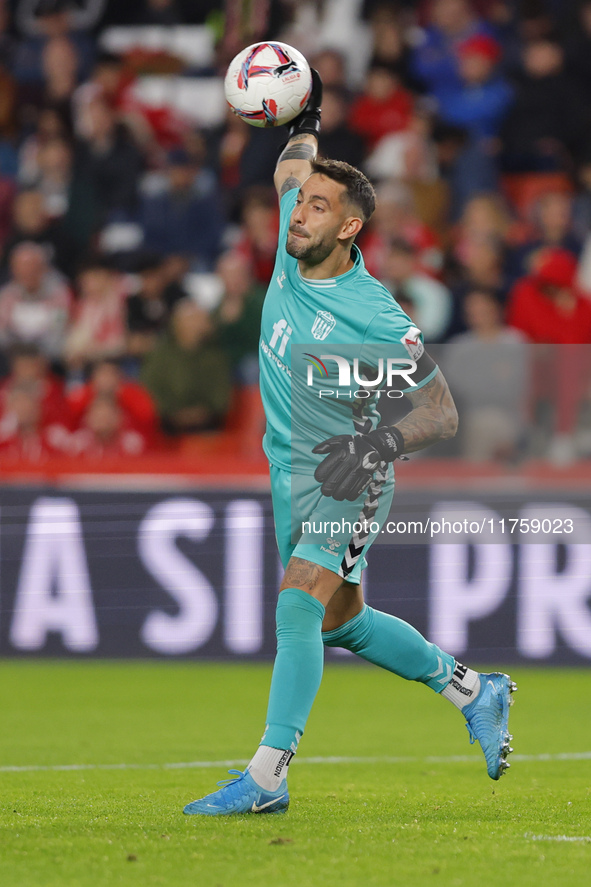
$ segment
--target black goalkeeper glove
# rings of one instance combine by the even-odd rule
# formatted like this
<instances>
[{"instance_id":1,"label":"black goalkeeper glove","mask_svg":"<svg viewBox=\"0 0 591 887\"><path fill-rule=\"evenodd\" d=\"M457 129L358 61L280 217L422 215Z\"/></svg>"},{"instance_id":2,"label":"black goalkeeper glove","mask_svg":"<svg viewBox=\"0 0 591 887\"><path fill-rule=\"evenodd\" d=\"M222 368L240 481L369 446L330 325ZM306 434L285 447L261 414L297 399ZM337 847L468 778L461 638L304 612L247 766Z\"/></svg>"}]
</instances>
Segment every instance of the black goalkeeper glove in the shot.
<instances>
[{"instance_id":1,"label":"black goalkeeper glove","mask_svg":"<svg viewBox=\"0 0 591 887\"><path fill-rule=\"evenodd\" d=\"M331 497L338 501L348 500L353 501L368 487L376 469L381 462L392 462L404 454L404 440L400 431L394 427L377 429L365 435L338 435L316 445L311 452L318 454L328 454L315 470L314 477L321 485L321 491L324 496Z\"/></svg>"},{"instance_id":2,"label":"black goalkeeper glove","mask_svg":"<svg viewBox=\"0 0 591 887\"><path fill-rule=\"evenodd\" d=\"M313 68L311 69L312 79L312 89L307 104L301 113L287 124L289 139L298 134L309 133L318 137L320 132L321 108L322 96L323 88L322 81L318 72Z\"/></svg>"}]
</instances>

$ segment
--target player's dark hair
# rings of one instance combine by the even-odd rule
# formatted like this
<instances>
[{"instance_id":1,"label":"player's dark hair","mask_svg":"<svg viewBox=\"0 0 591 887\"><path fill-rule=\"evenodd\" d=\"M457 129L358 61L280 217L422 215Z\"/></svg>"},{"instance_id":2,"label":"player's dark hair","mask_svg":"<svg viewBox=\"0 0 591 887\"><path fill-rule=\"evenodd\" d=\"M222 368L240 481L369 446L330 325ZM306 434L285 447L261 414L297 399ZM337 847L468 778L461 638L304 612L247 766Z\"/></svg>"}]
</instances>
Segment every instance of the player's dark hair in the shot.
<instances>
[{"instance_id":1,"label":"player's dark hair","mask_svg":"<svg viewBox=\"0 0 591 887\"><path fill-rule=\"evenodd\" d=\"M370 219L375 209L376 197L373 186L366 176L359 170L344 161L325 159L318 159L312 162L312 173L320 174L344 186L348 201L360 210L361 216L364 223Z\"/></svg>"}]
</instances>

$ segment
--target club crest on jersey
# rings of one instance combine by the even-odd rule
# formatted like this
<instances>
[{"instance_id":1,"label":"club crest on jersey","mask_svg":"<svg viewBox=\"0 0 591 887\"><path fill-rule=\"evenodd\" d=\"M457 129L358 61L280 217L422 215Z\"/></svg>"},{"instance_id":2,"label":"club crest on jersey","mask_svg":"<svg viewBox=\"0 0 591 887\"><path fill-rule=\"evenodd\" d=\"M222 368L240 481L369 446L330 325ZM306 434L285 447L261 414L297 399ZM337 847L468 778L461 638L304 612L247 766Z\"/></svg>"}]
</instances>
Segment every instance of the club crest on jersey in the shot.
<instances>
[{"instance_id":1,"label":"club crest on jersey","mask_svg":"<svg viewBox=\"0 0 591 887\"><path fill-rule=\"evenodd\" d=\"M420 359L424 352L424 345L421 339L421 332L416 326L411 326L404 336L400 340L411 358L416 361Z\"/></svg>"},{"instance_id":2,"label":"club crest on jersey","mask_svg":"<svg viewBox=\"0 0 591 887\"><path fill-rule=\"evenodd\" d=\"M334 317L330 312L319 310L312 326L311 331L315 339L323 341L336 326L336 321Z\"/></svg>"}]
</instances>

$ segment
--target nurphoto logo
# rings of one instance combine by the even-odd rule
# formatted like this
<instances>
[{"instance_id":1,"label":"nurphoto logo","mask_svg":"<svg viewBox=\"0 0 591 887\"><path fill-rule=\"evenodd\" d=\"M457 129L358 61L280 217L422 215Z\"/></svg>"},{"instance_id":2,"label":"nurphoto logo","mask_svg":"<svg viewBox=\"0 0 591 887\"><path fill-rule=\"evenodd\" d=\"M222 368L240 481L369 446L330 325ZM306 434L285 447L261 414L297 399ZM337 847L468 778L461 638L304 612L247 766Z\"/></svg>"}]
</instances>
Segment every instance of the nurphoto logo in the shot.
<instances>
[{"instance_id":1,"label":"nurphoto logo","mask_svg":"<svg viewBox=\"0 0 591 887\"><path fill-rule=\"evenodd\" d=\"M359 358L354 358L352 362L342 356L333 354L323 354L318 357L306 352L304 356L309 364L307 371L307 385L311 387L314 383L314 368L318 371L322 378L326 378L329 374L325 361L331 360L337 363L338 371L338 385L345 387L351 385L351 374L353 377L353 381L363 388L374 388L382 384L385 380L387 388L391 388L395 379L403 379L407 386L417 387L417 383L412 378L412 374L416 371L417 361L413 359L399 358L379 358L377 362L377 376L373 379L367 379L367 366L360 372Z\"/></svg>"}]
</instances>

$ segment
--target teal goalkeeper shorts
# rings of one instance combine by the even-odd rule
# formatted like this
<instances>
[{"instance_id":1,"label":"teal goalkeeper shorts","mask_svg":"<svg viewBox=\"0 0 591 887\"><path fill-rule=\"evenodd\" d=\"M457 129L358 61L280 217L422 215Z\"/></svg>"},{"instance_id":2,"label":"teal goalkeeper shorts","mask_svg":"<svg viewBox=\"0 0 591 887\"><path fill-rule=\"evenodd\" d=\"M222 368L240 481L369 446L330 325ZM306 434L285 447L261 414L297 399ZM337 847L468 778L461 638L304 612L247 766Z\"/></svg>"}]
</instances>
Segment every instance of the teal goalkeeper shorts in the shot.
<instances>
[{"instance_id":1,"label":"teal goalkeeper shorts","mask_svg":"<svg viewBox=\"0 0 591 887\"><path fill-rule=\"evenodd\" d=\"M387 519L394 490L393 465L386 466L383 471L377 471L367 491L354 501L340 502L321 494L320 485L312 475L295 474L270 464L271 487L276 537L280 556L284 569L292 556L308 560L336 573L352 584L360 583L362 570L367 566L365 555Z\"/></svg>"}]
</instances>

